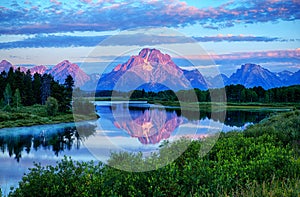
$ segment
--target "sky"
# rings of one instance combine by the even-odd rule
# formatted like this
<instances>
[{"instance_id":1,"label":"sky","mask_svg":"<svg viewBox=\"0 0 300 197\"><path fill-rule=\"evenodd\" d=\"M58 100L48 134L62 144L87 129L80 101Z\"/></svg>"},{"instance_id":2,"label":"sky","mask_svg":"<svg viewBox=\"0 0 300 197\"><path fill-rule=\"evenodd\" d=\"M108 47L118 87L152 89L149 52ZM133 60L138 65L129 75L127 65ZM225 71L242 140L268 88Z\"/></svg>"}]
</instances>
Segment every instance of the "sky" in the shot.
<instances>
[{"instance_id":1,"label":"sky","mask_svg":"<svg viewBox=\"0 0 300 197\"><path fill-rule=\"evenodd\" d=\"M195 68L209 68L212 64L216 65L221 72L229 76L243 64L248 63L258 64L274 72L285 70L294 72L300 69L300 0L213 0L209 1L197 0L162 0L76 0L72 1L60 0L46 0L42 1L24 0L0 1L0 59L6 59L14 65L55 65L66 59L80 65L82 69L89 73L102 72L109 65L113 66L114 60L118 58L125 61L128 56L137 54L139 50L145 47L160 49L164 53L172 51L171 55L179 66L187 68L192 66L185 62L191 62Z\"/></svg>"}]
</instances>

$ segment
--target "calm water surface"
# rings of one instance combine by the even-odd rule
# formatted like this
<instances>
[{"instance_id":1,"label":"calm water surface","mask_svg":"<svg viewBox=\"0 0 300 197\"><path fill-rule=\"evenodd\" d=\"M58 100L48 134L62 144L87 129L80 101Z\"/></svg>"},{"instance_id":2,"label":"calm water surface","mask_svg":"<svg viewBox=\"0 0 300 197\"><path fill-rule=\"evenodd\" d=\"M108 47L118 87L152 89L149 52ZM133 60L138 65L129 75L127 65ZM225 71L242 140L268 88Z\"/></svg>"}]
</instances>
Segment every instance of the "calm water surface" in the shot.
<instances>
[{"instance_id":1,"label":"calm water surface","mask_svg":"<svg viewBox=\"0 0 300 197\"><path fill-rule=\"evenodd\" d=\"M28 168L33 167L33 162L41 163L43 165L53 164L62 159L65 155L70 156L75 160L83 161L96 160L106 161L112 151L121 151L150 153L158 150L160 143L167 139L171 141L179 138L182 136L187 136L195 138L202 137L220 130L227 131L234 130L242 130L249 125L259 122L273 111L237 111L217 112L226 116L225 120L219 120L217 116L212 116L211 112L203 111L199 113L191 112L183 112L179 110L171 109L166 109L160 106L143 103L131 103L131 104L119 102L112 103L108 102L96 102L96 112L102 117L95 121L89 121L77 123L66 123L51 125L43 125L27 127L0 129L0 183L3 193L8 194L10 186L17 186L18 181L20 181L24 173L28 172Z\"/></svg>"}]
</instances>

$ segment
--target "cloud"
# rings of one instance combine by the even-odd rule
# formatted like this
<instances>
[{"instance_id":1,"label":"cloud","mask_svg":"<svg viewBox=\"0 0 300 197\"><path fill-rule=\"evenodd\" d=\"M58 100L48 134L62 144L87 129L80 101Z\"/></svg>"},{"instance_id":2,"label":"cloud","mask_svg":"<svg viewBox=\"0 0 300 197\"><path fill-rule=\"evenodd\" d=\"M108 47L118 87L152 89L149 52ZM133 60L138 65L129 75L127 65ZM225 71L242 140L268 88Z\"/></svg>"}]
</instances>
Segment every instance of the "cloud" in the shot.
<instances>
[{"instance_id":1,"label":"cloud","mask_svg":"<svg viewBox=\"0 0 300 197\"><path fill-rule=\"evenodd\" d=\"M152 45L182 43L207 42L223 42L221 41L236 42L246 41L250 42L254 41L256 42L260 42L287 41L280 38L275 37L251 36L237 35L239 36L230 35L222 36L224 35L211 36L199 37L195 37L191 38L182 36L168 36L154 35L139 33L135 34L127 35L117 35L111 36L107 35L101 36L72 36L66 35L62 36L54 35L38 35L34 37L29 37L25 39L12 42L2 42L0 45L0 49L23 48L29 48L52 47L77 47L81 46L86 47L93 47L98 45L107 46L130 46L134 45L139 46Z\"/></svg>"},{"instance_id":2,"label":"cloud","mask_svg":"<svg viewBox=\"0 0 300 197\"><path fill-rule=\"evenodd\" d=\"M212 59L217 62L219 61L223 61L242 60L240 61L255 60L260 61L266 59L282 59L280 60L287 59L294 59L294 61L299 62L300 60L300 48L293 50L282 50L266 51L246 52L242 52L226 54L218 54L202 55L188 56L187 58L195 60L201 60Z\"/></svg>"},{"instance_id":3,"label":"cloud","mask_svg":"<svg viewBox=\"0 0 300 197\"><path fill-rule=\"evenodd\" d=\"M56 4L57 5L61 5L62 3L56 0L50 0L50 2Z\"/></svg>"},{"instance_id":4,"label":"cloud","mask_svg":"<svg viewBox=\"0 0 300 197\"><path fill-rule=\"evenodd\" d=\"M28 4L20 4L5 8L7 9L0 8L1 15L0 22L0 34L21 34L44 33L81 31L97 31L120 30L142 27L183 27L188 25L199 24L206 28L217 29L231 27L237 24L247 24L286 21L294 21L300 19L300 14L298 10L300 6L300 1L290 0L283 1L265 0L251 0L227 3L218 7L202 8L201 9L188 5L187 3L176 0L157 1L145 0L139 1L129 0L125 1L115 0L102 0L95 3L89 0L82 0L70 5L66 3L60 3L64 1L51 0L52 3L50 7L36 5L32 5L40 9L29 9Z\"/></svg>"},{"instance_id":5,"label":"cloud","mask_svg":"<svg viewBox=\"0 0 300 197\"><path fill-rule=\"evenodd\" d=\"M36 48L57 47L73 47L84 46L88 47L92 46L96 46L103 40L108 36L92 36L88 37L80 36L53 36L55 35L49 36L40 36L40 35L35 37L26 39L21 41L10 42L2 43L0 45L0 49L22 48Z\"/></svg>"},{"instance_id":6,"label":"cloud","mask_svg":"<svg viewBox=\"0 0 300 197\"><path fill-rule=\"evenodd\" d=\"M261 36L243 35L236 35L238 36L230 35L219 35L217 36L211 36L199 37L195 37L193 38L200 42L219 42L223 41L234 42L248 41L253 42L251 41L260 42L272 42L277 41L284 42L289 40L279 38L277 37L269 37Z\"/></svg>"},{"instance_id":7,"label":"cloud","mask_svg":"<svg viewBox=\"0 0 300 197\"><path fill-rule=\"evenodd\" d=\"M93 1L91 0L80 0L81 2L86 3L91 3Z\"/></svg>"},{"instance_id":8,"label":"cloud","mask_svg":"<svg viewBox=\"0 0 300 197\"><path fill-rule=\"evenodd\" d=\"M211 64L211 61L204 61L207 60L213 60L218 67L221 72L229 76L238 68L242 65L248 63L253 63L258 64L264 67L269 69L274 72L279 72L285 70L289 70L295 72L299 70L300 60L300 49L293 50L283 50L265 51L247 52L243 52L227 54L216 54L206 55L190 56L184 57L191 61L196 65L201 65L196 68L200 68L204 72L206 68L210 68L211 65L202 64L206 62ZM179 64L181 63L180 59L175 57L174 61L184 68L191 69L196 67L190 64ZM209 75L212 73L204 73Z\"/></svg>"},{"instance_id":9,"label":"cloud","mask_svg":"<svg viewBox=\"0 0 300 197\"><path fill-rule=\"evenodd\" d=\"M185 57L189 60L193 60L193 62L196 66L198 62L199 65L208 66L203 64L204 60L213 60L216 65L221 65L219 68L223 73L228 74L232 73L238 67L243 64L248 63L253 63L262 65L268 68L272 68L272 70L281 71L285 69L291 69L295 71L299 65L300 59L300 49L293 50L283 50L265 51L247 52L243 52L227 54L215 54L207 55L189 56ZM181 65L184 66L192 66L190 65Z\"/></svg>"}]
</instances>

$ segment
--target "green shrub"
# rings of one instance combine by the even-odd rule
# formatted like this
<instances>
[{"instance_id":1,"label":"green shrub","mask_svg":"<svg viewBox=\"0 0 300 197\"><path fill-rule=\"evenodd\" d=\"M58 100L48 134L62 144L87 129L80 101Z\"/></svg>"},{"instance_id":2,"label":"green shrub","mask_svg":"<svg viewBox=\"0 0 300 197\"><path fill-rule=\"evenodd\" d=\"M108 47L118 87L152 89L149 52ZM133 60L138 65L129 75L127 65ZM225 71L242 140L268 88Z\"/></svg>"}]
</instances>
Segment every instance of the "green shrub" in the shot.
<instances>
[{"instance_id":1,"label":"green shrub","mask_svg":"<svg viewBox=\"0 0 300 197\"><path fill-rule=\"evenodd\" d=\"M7 106L6 104L3 108L3 111L9 112L13 110L12 109L11 106L7 104Z\"/></svg>"},{"instance_id":2,"label":"green shrub","mask_svg":"<svg viewBox=\"0 0 300 197\"><path fill-rule=\"evenodd\" d=\"M102 180L100 179L102 172L103 167L101 163L95 164L92 162L76 162L66 157L54 167L50 166L43 167L39 164L35 164L34 168L30 169L30 173L25 175L20 183L19 187L15 191L10 193L10 196L95 196L99 191L101 194L101 188L100 188Z\"/></svg>"},{"instance_id":3,"label":"green shrub","mask_svg":"<svg viewBox=\"0 0 300 197\"><path fill-rule=\"evenodd\" d=\"M46 103L46 109L47 113L49 116L53 116L57 114L58 110L58 103L56 99L52 97L48 97Z\"/></svg>"}]
</instances>

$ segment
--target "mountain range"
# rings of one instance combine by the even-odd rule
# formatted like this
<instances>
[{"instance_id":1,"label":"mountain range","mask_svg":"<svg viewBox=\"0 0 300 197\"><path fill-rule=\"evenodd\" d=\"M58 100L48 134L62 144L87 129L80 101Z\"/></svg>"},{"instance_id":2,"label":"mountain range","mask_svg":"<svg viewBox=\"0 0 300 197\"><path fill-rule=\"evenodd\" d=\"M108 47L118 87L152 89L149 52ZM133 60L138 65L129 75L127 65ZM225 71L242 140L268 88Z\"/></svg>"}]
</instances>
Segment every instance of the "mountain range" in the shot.
<instances>
[{"instance_id":1,"label":"mountain range","mask_svg":"<svg viewBox=\"0 0 300 197\"><path fill-rule=\"evenodd\" d=\"M175 64L169 55L161 53L159 50L145 48L140 51L138 55L131 56L127 62L118 65L109 73L102 75L98 83L97 90L116 90L125 91L137 89L143 89L146 91L152 91L156 92L168 89L175 90L173 91L197 88L204 90L211 88L217 88L225 86L223 85L240 84L248 88L259 86L263 87L265 89L300 84L300 70L294 73L289 71L283 71L278 73L274 73L260 66L260 65L248 63L244 65L229 77L223 74L218 75L214 77L204 77L197 69L193 70L185 70Z\"/></svg>"},{"instance_id":2,"label":"mountain range","mask_svg":"<svg viewBox=\"0 0 300 197\"><path fill-rule=\"evenodd\" d=\"M117 65L110 73L98 74L96 73L88 75L76 64L72 63L67 60L61 62L53 67L47 67L43 65L35 66L31 68L21 66L20 69L23 73L30 69L31 74L37 73L42 74L46 73L52 75L54 79L62 83L69 74L74 78L75 86L85 90L97 91L106 90L128 91L138 89L148 91L160 91L170 89L175 91L196 88L203 90L210 88L216 88L232 84L241 84L248 88L256 86L261 86L265 89L284 86L295 85L300 84L300 70L294 73L286 70L276 73L272 72L267 69L255 64L248 63L243 65L234 73L229 77L223 74L218 75L214 77L205 77L197 70L185 70L174 63L170 55L161 53L158 49L145 48L140 51L138 55L134 55L129 58L127 62ZM0 63L0 72L4 71L8 72L11 66L15 70L20 66L15 66L3 59Z\"/></svg>"},{"instance_id":3,"label":"mountain range","mask_svg":"<svg viewBox=\"0 0 300 197\"><path fill-rule=\"evenodd\" d=\"M55 66L51 68L49 68L43 65L35 66L31 68L29 68L22 66L15 66L13 65L9 62L3 59L0 63L0 72L4 72L2 71L8 72L11 66L14 70L20 68L20 71L25 72L30 71L32 75L36 73L43 75L44 74L51 74L54 78L54 79L60 83L64 83L64 79L65 80L69 74L72 76L75 82L75 87L82 87L87 83L92 80L91 77L95 76L93 75L89 75L82 71L77 64L72 63L67 60L65 60Z\"/></svg>"}]
</instances>

